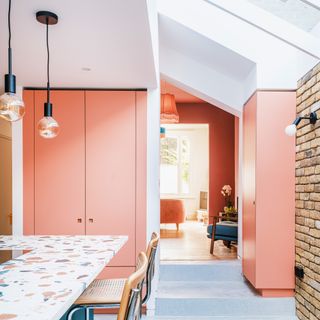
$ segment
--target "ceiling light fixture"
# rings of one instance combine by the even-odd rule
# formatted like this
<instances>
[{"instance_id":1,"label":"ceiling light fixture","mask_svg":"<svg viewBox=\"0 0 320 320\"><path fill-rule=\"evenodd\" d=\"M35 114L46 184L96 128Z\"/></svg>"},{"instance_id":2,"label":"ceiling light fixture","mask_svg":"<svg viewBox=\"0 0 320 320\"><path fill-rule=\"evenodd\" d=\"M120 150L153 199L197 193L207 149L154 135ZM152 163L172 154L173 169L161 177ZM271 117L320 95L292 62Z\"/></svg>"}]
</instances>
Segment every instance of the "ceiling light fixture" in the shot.
<instances>
[{"instance_id":1,"label":"ceiling light fixture","mask_svg":"<svg viewBox=\"0 0 320 320\"><path fill-rule=\"evenodd\" d=\"M41 137L49 139L54 138L58 135L59 131L59 125L56 120L52 116L53 106L50 100L50 62L49 39L49 25L53 25L57 24L58 20L58 16L52 12L44 11L40 11L36 13L36 17L37 21L41 23L46 25L46 36L47 58L47 101L44 105L44 116L38 123L38 130Z\"/></svg>"},{"instance_id":2,"label":"ceiling light fixture","mask_svg":"<svg viewBox=\"0 0 320 320\"><path fill-rule=\"evenodd\" d=\"M302 119L306 119L310 121L310 124L314 124L317 122L318 118L316 112L311 112L309 116L301 117L300 116L296 118L292 124L287 126L285 129L285 133L289 136L294 136L296 133L298 124L300 123Z\"/></svg>"},{"instance_id":3,"label":"ceiling light fixture","mask_svg":"<svg viewBox=\"0 0 320 320\"><path fill-rule=\"evenodd\" d=\"M164 94L161 94L160 113L160 122L164 124L177 123L179 122L179 115L176 107L175 96L172 94L167 93L166 88L166 83L164 80Z\"/></svg>"},{"instance_id":4,"label":"ceiling light fixture","mask_svg":"<svg viewBox=\"0 0 320 320\"><path fill-rule=\"evenodd\" d=\"M12 74L12 59L11 36L11 0L9 0L8 15L8 31L9 35L8 40L8 74L5 75L5 93L0 96L0 117L8 121L13 122L19 120L24 116L25 112L25 108L23 100L16 94L16 78L14 74Z\"/></svg>"},{"instance_id":5,"label":"ceiling light fixture","mask_svg":"<svg viewBox=\"0 0 320 320\"><path fill-rule=\"evenodd\" d=\"M160 119L161 123L178 123L179 121L179 115L177 111L175 99L175 96L172 94L165 93L167 94L161 94L161 110Z\"/></svg>"}]
</instances>

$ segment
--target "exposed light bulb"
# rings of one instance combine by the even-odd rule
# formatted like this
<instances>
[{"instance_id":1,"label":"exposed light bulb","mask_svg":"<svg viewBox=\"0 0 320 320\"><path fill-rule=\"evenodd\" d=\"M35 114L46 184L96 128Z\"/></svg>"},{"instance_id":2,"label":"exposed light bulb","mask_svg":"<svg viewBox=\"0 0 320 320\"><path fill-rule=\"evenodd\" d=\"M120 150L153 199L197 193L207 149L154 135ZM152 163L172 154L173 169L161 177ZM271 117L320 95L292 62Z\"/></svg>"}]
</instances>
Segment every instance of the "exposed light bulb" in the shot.
<instances>
[{"instance_id":1,"label":"exposed light bulb","mask_svg":"<svg viewBox=\"0 0 320 320\"><path fill-rule=\"evenodd\" d=\"M294 136L296 134L297 128L295 124L290 124L292 125L288 125L285 129L285 133L289 136Z\"/></svg>"},{"instance_id":2,"label":"exposed light bulb","mask_svg":"<svg viewBox=\"0 0 320 320\"><path fill-rule=\"evenodd\" d=\"M24 103L20 97L14 93L10 93L6 92L0 96L0 118L2 118L8 121L13 122L19 120L24 116L25 112L25 107Z\"/></svg>"},{"instance_id":3,"label":"exposed light bulb","mask_svg":"<svg viewBox=\"0 0 320 320\"><path fill-rule=\"evenodd\" d=\"M49 116L44 116L38 123L38 130L41 137L48 139L54 138L58 135L59 131L60 130L59 125L55 119Z\"/></svg>"}]
</instances>

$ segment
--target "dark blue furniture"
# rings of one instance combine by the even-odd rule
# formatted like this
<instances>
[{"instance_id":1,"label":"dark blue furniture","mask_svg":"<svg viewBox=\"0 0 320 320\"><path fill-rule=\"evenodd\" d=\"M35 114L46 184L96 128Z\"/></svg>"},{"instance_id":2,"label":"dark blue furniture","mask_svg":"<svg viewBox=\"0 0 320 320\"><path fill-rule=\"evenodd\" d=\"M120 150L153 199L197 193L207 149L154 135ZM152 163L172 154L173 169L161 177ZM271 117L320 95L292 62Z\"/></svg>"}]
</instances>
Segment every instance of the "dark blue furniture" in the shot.
<instances>
[{"instance_id":1,"label":"dark blue furniture","mask_svg":"<svg viewBox=\"0 0 320 320\"><path fill-rule=\"evenodd\" d=\"M238 240L238 226L237 222L233 221L219 221L224 219L221 218L223 217L213 217L214 219L213 224L210 224L207 228L207 237L211 240L210 253L213 254L214 246L214 241L217 240L223 240L226 245L230 248L231 242L237 242Z\"/></svg>"}]
</instances>

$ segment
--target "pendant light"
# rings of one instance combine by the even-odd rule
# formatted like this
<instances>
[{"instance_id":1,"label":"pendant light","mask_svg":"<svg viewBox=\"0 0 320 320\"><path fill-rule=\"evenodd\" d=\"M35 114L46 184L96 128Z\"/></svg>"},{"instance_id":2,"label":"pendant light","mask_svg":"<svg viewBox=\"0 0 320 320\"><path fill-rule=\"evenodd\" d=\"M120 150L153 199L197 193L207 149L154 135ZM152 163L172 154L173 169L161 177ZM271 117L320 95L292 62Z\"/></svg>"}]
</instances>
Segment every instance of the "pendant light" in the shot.
<instances>
[{"instance_id":1,"label":"pendant light","mask_svg":"<svg viewBox=\"0 0 320 320\"><path fill-rule=\"evenodd\" d=\"M58 20L58 16L52 12L44 11L40 11L36 13L37 21L41 23L46 25L46 36L47 58L47 101L44 105L44 116L38 123L38 130L41 137L48 139L54 138L58 135L59 131L59 126L56 120L52 116L53 106L50 100L50 63L49 40L49 25L53 25L57 24Z\"/></svg>"},{"instance_id":2,"label":"pendant light","mask_svg":"<svg viewBox=\"0 0 320 320\"><path fill-rule=\"evenodd\" d=\"M160 119L161 123L178 123L179 121L179 115L177 111L175 99L174 95L166 93L167 94L161 94L161 110Z\"/></svg>"},{"instance_id":3,"label":"pendant light","mask_svg":"<svg viewBox=\"0 0 320 320\"><path fill-rule=\"evenodd\" d=\"M173 94L165 93L161 94L160 115L160 122L164 124L177 123L179 122L179 115L177 111L175 99L175 97ZM164 82L164 92L166 92L166 82Z\"/></svg>"},{"instance_id":4,"label":"pendant light","mask_svg":"<svg viewBox=\"0 0 320 320\"><path fill-rule=\"evenodd\" d=\"M5 75L5 93L0 96L0 117L8 121L13 122L19 120L24 116L25 112L25 108L24 103L20 97L16 95L16 78L14 74L12 74L12 59L11 36L11 0L9 0L8 15L8 30L9 34L8 43L8 74Z\"/></svg>"}]
</instances>

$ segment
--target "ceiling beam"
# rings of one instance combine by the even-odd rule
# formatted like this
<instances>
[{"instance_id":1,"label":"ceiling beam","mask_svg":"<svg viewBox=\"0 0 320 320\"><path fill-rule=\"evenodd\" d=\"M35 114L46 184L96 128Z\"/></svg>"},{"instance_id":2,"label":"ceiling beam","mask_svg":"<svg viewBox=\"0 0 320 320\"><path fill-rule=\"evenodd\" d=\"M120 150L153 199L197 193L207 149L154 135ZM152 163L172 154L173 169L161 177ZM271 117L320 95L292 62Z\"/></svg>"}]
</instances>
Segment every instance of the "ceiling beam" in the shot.
<instances>
[{"instance_id":1,"label":"ceiling beam","mask_svg":"<svg viewBox=\"0 0 320 320\"><path fill-rule=\"evenodd\" d=\"M300 0L303 2L308 5L313 7L314 8L318 10L320 10L320 0Z\"/></svg>"}]
</instances>

